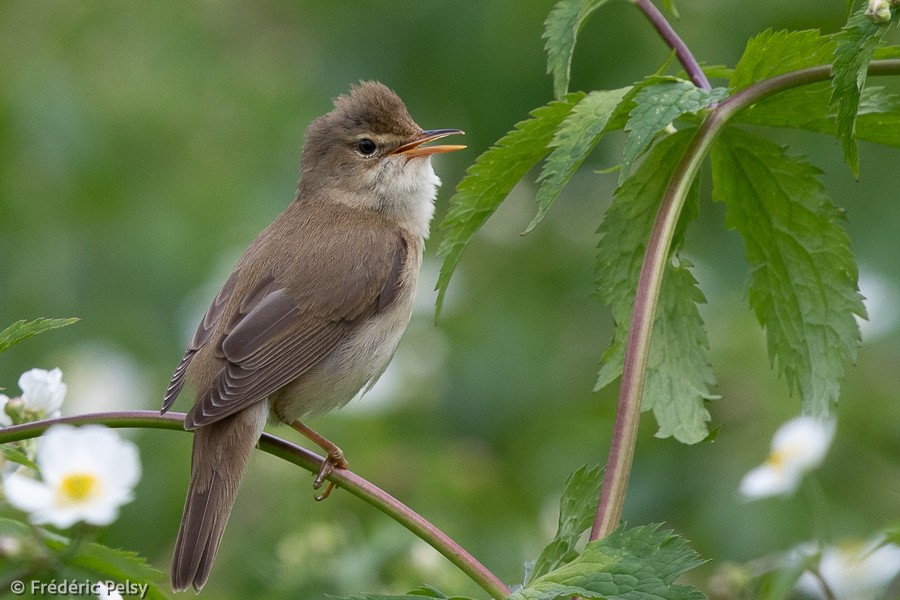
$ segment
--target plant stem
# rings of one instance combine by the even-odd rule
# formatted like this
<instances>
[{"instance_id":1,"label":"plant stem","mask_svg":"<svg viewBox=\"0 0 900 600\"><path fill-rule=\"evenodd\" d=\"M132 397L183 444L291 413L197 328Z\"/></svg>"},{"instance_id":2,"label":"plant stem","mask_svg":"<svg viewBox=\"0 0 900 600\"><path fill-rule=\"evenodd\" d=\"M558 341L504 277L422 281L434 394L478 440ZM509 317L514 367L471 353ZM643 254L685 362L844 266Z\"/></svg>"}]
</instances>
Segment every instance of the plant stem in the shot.
<instances>
[{"instance_id":1,"label":"plant stem","mask_svg":"<svg viewBox=\"0 0 900 600\"><path fill-rule=\"evenodd\" d=\"M509 589L491 572L448 536L420 515L386 492L358 475L346 469L335 469L328 478L340 487L386 514L429 544L460 569L493 598L501 600L509 595ZM97 413L64 417L23 424L0 429L0 444L38 437L49 427L56 424L70 424L74 425L99 424L114 428L127 428L132 427L183 431L183 413L169 413L162 415L155 411L129 411ZM323 458L303 448L276 436L263 433L259 443L259 449L314 473L318 474Z\"/></svg>"},{"instance_id":2,"label":"plant stem","mask_svg":"<svg viewBox=\"0 0 900 600\"><path fill-rule=\"evenodd\" d=\"M676 55L690 78L697 87L706 90L711 90L711 85L704 72L688 47L675 31L665 17L650 0L631 0L641 10L656 29L667 44L675 51Z\"/></svg>"},{"instance_id":3,"label":"plant stem","mask_svg":"<svg viewBox=\"0 0 900 600\"><path fill-rule=\"evenodd\" d=\"M829 79L831 75L831 65L821 65L780 75L752 85L734 94L713 108L698 128L674 172L662 200L647 246L638 282L626 348L613 433L601 494L590 536L591 541L607 536L618 526L632 465L656 306L675 228L688 191L713 142L730 119L742 109L764 98L788 89ZM871 61L868 70L869 75L900 75L900 59Z\"/></svg>"}]
</instances>

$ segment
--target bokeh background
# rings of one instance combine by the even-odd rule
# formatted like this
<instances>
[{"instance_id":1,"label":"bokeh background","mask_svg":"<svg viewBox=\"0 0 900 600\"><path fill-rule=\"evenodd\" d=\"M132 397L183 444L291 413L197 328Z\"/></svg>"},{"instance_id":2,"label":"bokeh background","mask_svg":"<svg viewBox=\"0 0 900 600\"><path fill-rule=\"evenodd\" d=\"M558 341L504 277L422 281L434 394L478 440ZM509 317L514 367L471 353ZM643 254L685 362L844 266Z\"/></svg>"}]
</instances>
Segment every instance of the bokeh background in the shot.
<instances>
[{"instance_id":1,"label":"bokeh background","mask_svg":"<svg viewBox=\"0 0 900 600\"><path fill-rule=\"evenodd\" d=\"M34 366L62 368L70 388L65 413L156 407L196 322L245 246L293 197L304 128L330 107L330 99L361 79L378 79L397 91L424 128L464 128L469 149L435 160L444 184L437 201L437 220L468 165L526 114L552 97L540 33L552 2L535 0L346 2L267 0L259 2L64 2L10 0L0 3L0 328L20 318L79 316L81 323L19 344L0 360L0 385L14 391L19 373ZM535 212L533 176L523 181L468 248L454 278L444 313L435 325L433 311L438 231L429 240L416 314L390 371L370 396L311 424L343 447L355 470L430 518L511 585L522 581L524 561L535 558L553 532L559 491L568 472L605 461L614 411L615 389L592 393L598 360L612 333L609 311L591 299L596 231L617 177L594 172L614 165L623 139L612 135L589 159L542 225L529 236L519 236ZM825 526L832 539L865 538L900 515L900 333L898 329L900 266L896 243L900 222L898 150L861 144L861 181L852 180L833 138L777 131L774 136L817 163L836 202L844 207L872 316L857 365L847 374L834 447L817 476L828 505L814 511L802 496L746 504L736 493L741 476L765 457L771 433L800 407L770 370L763 336L745 300L746 267L736 233L723 231L723 207L710 203L707 184L700 218L689 230L688 253L710 303L704 308L721 399L710 405L717 440L689 447L654 437L655 423L644 419L625 516L629 523L663 522L683 534L710 563L691 577L700 586L726 561L745 561L810 539ZM325 503L315 503L308 474L261 453L250 464L207 590L210 598L313 598L360 591L399 593L426 582L456 593L479 593L457 570L387 517L339 490ZM190 436L173 432L131 431L141 449L145 472L134 501L100 537L104 543L137 551L167 569L188 478ZM703 63L734 65L749 37L770 27L839 29L845 17L845 0L756 2L681 2L677 28ZM573 90L624 86L659 68L669 52L629 2L607 5L584 28L573 60Z\"/></svg>"}]
</instances>

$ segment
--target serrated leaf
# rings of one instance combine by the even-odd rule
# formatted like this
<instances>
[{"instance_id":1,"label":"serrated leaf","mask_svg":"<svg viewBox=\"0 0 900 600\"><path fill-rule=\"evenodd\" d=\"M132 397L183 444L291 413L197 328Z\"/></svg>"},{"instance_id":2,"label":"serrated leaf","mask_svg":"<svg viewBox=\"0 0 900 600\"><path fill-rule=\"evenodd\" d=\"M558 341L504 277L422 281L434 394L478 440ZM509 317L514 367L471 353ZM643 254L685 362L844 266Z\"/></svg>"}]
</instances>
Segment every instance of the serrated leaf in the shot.
<instances>
[{"instance_id":1,"label":"serrated leaf","mask_svg":"<svg viewBox=\"0 0 900 600\"><path fill-rule=\"evenodd\" d=\"M456 188L456 192L449 202L449 209L439 227L444 233L437 255L444 258L436 288L438 292L436 315L440 312L449 281L463 251L476 232L495 211L521 177L551 151L548 146L557 127L571 112L574 106L585 96L581 93L574 93L532 111L531 118L517 124L513 130L502 138L491 148L479 156Z\"/></svg>"},{"instance_id":2,"label":"serrated leaf","mask_svg":"<svg viewBox=\"0 0 900 600\"><path fill-rule=\"evenodd\" d=\"M550 144L553 149L546 161L538 178L541 185L537 195L539 206L538 212L525 231L530 232L543 218L572 176L606 132L606 123L631 87L614 90L593 91L580 101L557 129Z\"/></svg>"},{"instance_id":3,"label":"serrated leaf","mask_svg":"<svg viewBox=\"0 0 900 600\"><path fill-rule=\"evenodd\" d=\"M23 452L19 449L11 445L3 444L5 445L0 445L0 454L4 459L26 467L35 471L38 472L39 470L38 466Z\"/></svg>"},{"instance_id":4,"label":"serrated leaf","mask_svg":"<svg viewBox=\"0 0 900 600\"><path fill-rule=\"evenodd\" d=\"M730 81L730 87L735 91L743 89L754 83L791 71L830 62L836 45L830 37L822 36L818 30L786 31L778 31L766 30L748 41L744 52L735 69Z\"/></svg>"},{"instance_id":5,"label":"serrated leaf","mask_svg":"<svg viewBox=\"0 0 900 600\"><path fill-rule=\"evenodd\" d=\"M865 9L861 9L852 15L842 30L833 37L837 43L834 54L832 88L830 103L837 110L837 134L842 146L845 158L854 176L858 178L858 153L854 137L856 116L862 90L866 81L868 65L879 42L887 30L887 26L873 23L865 14Z\"/></svg>"},{"instance_id":6,"label":"serrated leaf","mask_svg":"<svg viewBox=\"0 0 900 600\"><path fill-rule=\"evenodd\" d=\"M554 89L554 96L559 100L567 93L570 77L571 63L577 36L587 18L597 9L609 0L560 0L551 11L544 23L544 32L542 36L546 41L545 48L548 55L548 62L547 73L553 75Z\"/></svg>"},{"instance_id":7,"label":"serrated leaf","mask_svg":"<svg viewBox=\"0 0 900 600\"><path fill-rule=\"evenodd\" d=\"M828 107L830 88L828 83L824 82L793 89L770 97L738 113L731 122L777 127L799 128L833 135L837 133L835 115ZM885 92L882 87L868 86L863 90L858 109L855 128L855 139L900 147L900 96Z\"/></svg>"},{"instance_id":8,"label":"serrated leaf","mask_svg":"<svg viewBox=\"0 0 900 600\"><path fill-rule=\"evenodd\" d=\"M620 185L630 174L632 164L651 143L655 135L671 124L679 117L687 113L693 113L703 109L727 97L727 88L716 88L712 90L704 90L685 80L663 81L642 89L634 98L635 106L629 116L625 129L628 134L623 151L622 166L619 177Z\"/></svg>"},{"instance_id":9,"label":"serrated leaf","mask_svg":"<svg viewBox=\"0 0 900 600\"><path fill-rule=\"evenodd\" d=\"M742 237L751 271L748 294L751 306L767 334L769 358L780 374L784 374L791 390L797 389L801 395L805 413L825 416L838 397L846 363L854 360L861 339L855 316L864 317L866 313L857 286L857 268L852 255L848 236L842 227L843 212L833 204L818 179L819 171L807 162L787 154L784 148L760 136L732 127L723 132L712 150L714 197L727 205L726 227L737 230Z\"/></svg>"},{"instance_id":10,"label":"serrated leaf","mask_svg":"<svg viewBox=\"0 0 900 600\"><path fill-rule=\"evenodd\" d=\"M670 531L658 531L658 525L649 525L627 530L620 528L605 538L590 542L580 556L571 562L533 581L525 587L509 596L508 600L553 600L564 597L579 596L586 598L602 598L608 600L702 600L706 597L693 587L673 584L677 577L705 562L679 537Z\"/></svg>"},{"instance_id":11,"label":"serrated leaf","mask_svg":"<svg viewBox=\"0 0 900 600\"><path fill-rule=\"evenodd\" d=\"M603 475L602 465L589 469L582 467L568 477L561 497L557 532L552 541L546 546L537 560L528 580L532 581L576 558L575 547L580 537L592 524L600 492Z\"/></svg>"},{"instance_id":12,"label":"serrated leaf","mask_svg":"<svg viewBox=\"0 0 900 600\"><path fill-rule=\"evenodd\" d=\"M616 327L613 340L604 354L595 389L603 388L622 374L625 348L636 289L647 241L662 198L675 167L693 135L693 130L685 130L661 141L653 148L633 175L619 188L599 230L596 295L600 301L610 306ZM713 380L708 357L708 341L695 303L704 299L683 264L680 272L671 262L666 265L650 347L650 363L658 368L648 369L642 410L653 410L660 427L658 436L674 435L681 442L694 443L706 438L709 415L704 400L714 397L706 388ZM685 225L696 217L698 202L697 188L694 184L686 201L673 241L673 253L681 245ZM682 364L686 359L692 364L687 368ZM676 389L679 396L669 395Z\"/></svg>"},{"instance_id":13,"label":"serrated leaf","mask_svg":"<svg viewBox=\"0 0 900 600\"><path fill-rule=\"evenodd\" d=\"M707 422L711 419L705 401L719 398L708 391L715 381L709 358L709 342L703 321L697 308L698 304L707 302L689 269L692 265L681 257L679 266L668 269L663 281L648 361L648 374L644 391L642 410L653 410L659 428L655 436L661 438L674 437L683 443L692 444L702 441L708 436Z\"/></svg>"},{"instance_id":14,"label":"serrated leaf","mask_svg":"<svg viewBox=\"0 0 900 600\"><path fill-rule=\"evenodd\" d=\"M49 318L39 318L31 321L21 320L14 323L2 331L0 331L0 353L4 352L12 346L28 338L52 329L70 325L78 321L78 318L51 319Z\"/></svg>"}]
</instances>

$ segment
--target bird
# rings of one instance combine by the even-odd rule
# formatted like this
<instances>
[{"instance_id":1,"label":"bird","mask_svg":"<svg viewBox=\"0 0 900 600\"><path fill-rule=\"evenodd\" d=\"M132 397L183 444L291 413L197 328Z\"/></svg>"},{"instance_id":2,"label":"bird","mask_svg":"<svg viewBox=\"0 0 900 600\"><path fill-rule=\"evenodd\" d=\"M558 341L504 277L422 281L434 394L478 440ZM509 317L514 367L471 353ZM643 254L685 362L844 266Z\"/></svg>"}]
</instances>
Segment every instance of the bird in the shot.
<instances>
[{"instance_id":1,"label":"bird","mask_svg":"<svg viewBox=\"0 0 900 600\"><path fill-rule=\"evenodd\" d=\"M334 468L348 467L340 448L299 421L341 407L362 391L370 389L388 365L410 320L418 273L440 182L431 164L432 155L464 149L462 145L424 145L444 137L464 133L457 129L424 130L418 126L397 94L377 81L362 81L334 100L332 110L308 124L300 161L300 178L295 198L273 222L260 233L241 256L202 319L175 370L164 395L161 414L170 409L186 384L196 398L184 420L184 428L193 432L190 480L172 559L171 583L175 592L193 587L198 593L207 582L245 467L267 421L290 424L329 452L313 485L317 489Z\"/></svg>"}]
</instances>

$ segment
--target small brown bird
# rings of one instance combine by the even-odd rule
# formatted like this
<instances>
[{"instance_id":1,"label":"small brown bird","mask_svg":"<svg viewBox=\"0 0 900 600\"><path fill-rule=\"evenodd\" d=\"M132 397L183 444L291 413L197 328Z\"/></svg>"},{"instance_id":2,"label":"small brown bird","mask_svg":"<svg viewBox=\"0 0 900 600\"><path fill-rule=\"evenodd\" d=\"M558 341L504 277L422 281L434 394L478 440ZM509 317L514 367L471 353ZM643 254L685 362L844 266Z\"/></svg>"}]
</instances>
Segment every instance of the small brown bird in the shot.
<instances>
[{"instance_id":1,"label":"small brown bird","mask_svg":"<svg viewBox=\"0 0 900 600\"><path fill-rule=\"evenodd\" d=\"M296 420L341 407L363 389L371 387L387 367L410 318L424 241L428 233L438 181L431 164L430 155L458 150L465 146L423 144L461 131L455 129L421 130L397 95L379 82L362 82L347 95L336 98L333 111L313 121L308 128L300 165L301 176L295 200L251 243L207 311L175 371L166 392L161 412L169 410L187 381L197 398L185 419L185 428L194 432L190 483L172 560L171 582L176 592L192 587L198 592L207 581L245 466L268 418L290 424L329 452L313 487L318 488L334 467L346 468L341 450Z\"/></svg>"}]
</instances>

